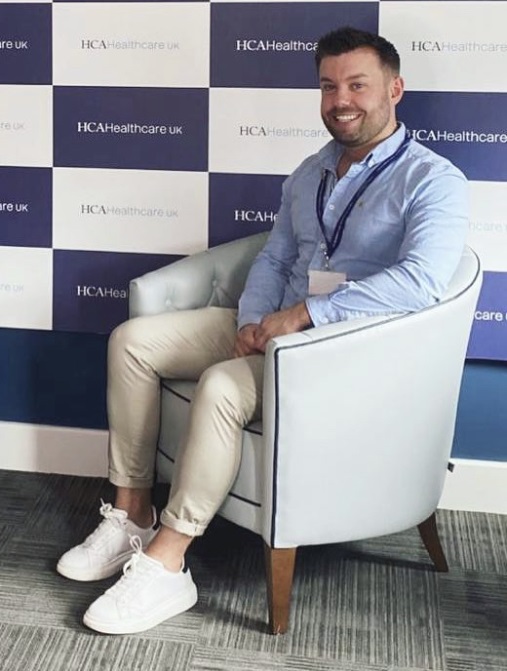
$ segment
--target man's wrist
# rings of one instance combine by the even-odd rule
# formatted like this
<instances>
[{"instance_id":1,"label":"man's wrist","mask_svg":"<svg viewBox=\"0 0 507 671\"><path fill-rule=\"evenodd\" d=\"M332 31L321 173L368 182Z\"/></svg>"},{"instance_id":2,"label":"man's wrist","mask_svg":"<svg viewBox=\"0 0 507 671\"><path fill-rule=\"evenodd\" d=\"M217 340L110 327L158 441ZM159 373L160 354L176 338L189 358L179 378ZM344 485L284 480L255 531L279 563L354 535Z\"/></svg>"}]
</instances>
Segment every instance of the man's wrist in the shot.
<instances>
[{"instance_id":1,"label":"man's wrist","mask_svg":"<svg viewBox=\"0 0 507 671\"><path fill-rule=\"evenodd\" d=\"M313 326L312 320L306 304L304 301L297 305L298 313L297 313L301 330Z\"/></svg>"},{"instance_id":2,"label":"man's wrist","mask_svg":"<svg viewBox=\"0 0 507 671\"><path fill-rule=\"evenodd\" d=\"M251 322L243 324L241 327L238 328L238 332L241 332L246 330L250 328L256 328L258 325L254 323Z\"/></svg>"}]
</instances>

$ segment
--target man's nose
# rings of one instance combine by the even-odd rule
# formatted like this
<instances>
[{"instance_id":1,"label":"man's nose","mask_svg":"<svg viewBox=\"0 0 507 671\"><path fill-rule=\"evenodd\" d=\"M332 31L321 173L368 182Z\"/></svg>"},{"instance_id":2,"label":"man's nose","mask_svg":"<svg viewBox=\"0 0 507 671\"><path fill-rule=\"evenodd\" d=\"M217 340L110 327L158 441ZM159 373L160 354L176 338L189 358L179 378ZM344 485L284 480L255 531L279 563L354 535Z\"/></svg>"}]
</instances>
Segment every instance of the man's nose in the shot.
<instances>
[{"instance_id":1,"label":"man's nose","mask_svg":"<svg viewBox=\"0 0 507 671\"><path fill-rule=\"evenodd\" d=\"M341 87L336 89L333 98L333 103L335 107L340 108L345 108L351 105L351 98L350 91L345 87Z\"/></svg>"}]
</instances>

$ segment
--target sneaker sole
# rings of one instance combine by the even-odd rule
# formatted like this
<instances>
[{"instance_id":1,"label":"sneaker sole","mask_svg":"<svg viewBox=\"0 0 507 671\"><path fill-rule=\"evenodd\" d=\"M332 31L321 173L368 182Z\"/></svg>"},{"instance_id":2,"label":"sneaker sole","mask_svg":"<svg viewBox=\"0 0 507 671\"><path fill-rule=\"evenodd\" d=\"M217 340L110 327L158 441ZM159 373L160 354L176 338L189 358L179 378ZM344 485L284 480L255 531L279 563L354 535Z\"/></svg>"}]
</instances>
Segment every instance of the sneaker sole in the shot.
<instances>
[{"instance_id":1,"label":"sneaker sole","mask_svg":"<svg viewBox=\"0 0 507 671\"><path fill-rule=\"evenodd\" d=\"M147 617L138 619L130 622L106 622L97 620L92 617L86 612L83 618L83 623L88 627L100 633L109 634L132 634L142 632L152 628L163 622L188 610L194 606L198 598L196 585L194 584L176 598L172 599L169 604L164 604Z\"/></svg>"},{"instance_id":2,"label":"sneaker sole","mask_svg":"<svg viewBox=\"0 0 507 671\"><path fill-rule=\"evenodd\" d=\"M61 575L72 580L82 582L88 582L102 580L111 577L120 571L125 563L129 560L133 553L133 550L118 557L115 561L108 564L100 569L81 569L74 567L65 565L64 563L59 562L56 567L57 572Z\"/></svg>"}]
</instances>

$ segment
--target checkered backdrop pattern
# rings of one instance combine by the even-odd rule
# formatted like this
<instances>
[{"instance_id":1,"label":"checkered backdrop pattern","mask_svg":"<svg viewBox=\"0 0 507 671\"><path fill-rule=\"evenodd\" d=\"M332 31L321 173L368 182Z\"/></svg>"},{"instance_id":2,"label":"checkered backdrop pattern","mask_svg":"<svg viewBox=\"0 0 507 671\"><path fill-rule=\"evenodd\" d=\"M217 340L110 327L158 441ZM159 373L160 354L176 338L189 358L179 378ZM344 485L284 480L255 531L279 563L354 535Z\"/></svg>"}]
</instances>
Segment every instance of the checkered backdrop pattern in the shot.
<instances>
[{"instance_id":1,"label":"checkered backdrop pattern","mask_svg":"<svg viewBox=\"0 0 507 671\"><path fill-rule=\"evenodd\" d=\"M127 317L128 282L131 278L209 246L271 228L278 206L282 181L304 157L320 148L329 138L319 118L319 94L313 60L314 43L320 35L339 25L352 25L385 35L400 51L407 90L398 113L416 138L458 165L471 181L472 216L469 242L481 255L486 274L469 350L469 357L507 360L507 42L507 2L501 1L264 1L89 1L1 1L0 9L0 326L105 333Z\"/></svg>"}]
</instances>

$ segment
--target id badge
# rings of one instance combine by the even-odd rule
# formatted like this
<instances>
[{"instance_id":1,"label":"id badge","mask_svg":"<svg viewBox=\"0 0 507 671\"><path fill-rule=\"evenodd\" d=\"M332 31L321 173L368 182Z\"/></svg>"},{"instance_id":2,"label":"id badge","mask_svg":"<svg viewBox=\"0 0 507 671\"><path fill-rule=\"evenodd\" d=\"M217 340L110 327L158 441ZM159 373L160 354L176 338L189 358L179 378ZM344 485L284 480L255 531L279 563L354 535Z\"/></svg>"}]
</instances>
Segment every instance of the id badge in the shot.
<instances>
[{"instance_id":1,"label":"id badge","mask_svg":"<svg viewBox=\"0 0 507 671\"><path fill-rule=\"evenodd\" d=\"M309 286L309 295L327 294L333 292L342 284L346 282L346 274L340 272L316 270L308 270Z\"/></svg>"}]
</instances>

